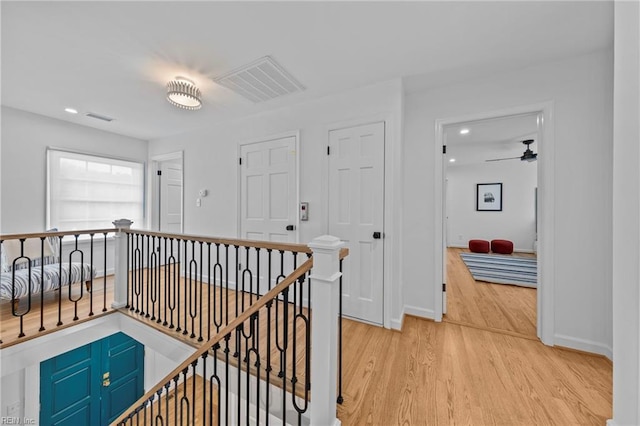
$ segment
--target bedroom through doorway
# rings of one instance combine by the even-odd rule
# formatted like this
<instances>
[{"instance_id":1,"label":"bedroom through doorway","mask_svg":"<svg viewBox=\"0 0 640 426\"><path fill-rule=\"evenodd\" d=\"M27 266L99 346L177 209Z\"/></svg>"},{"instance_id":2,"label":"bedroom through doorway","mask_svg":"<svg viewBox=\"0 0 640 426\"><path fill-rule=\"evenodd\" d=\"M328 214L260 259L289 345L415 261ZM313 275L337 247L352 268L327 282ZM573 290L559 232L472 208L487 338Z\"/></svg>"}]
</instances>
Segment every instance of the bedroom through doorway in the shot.
<instances>
[{"instance_id":1,"label":"bedroom through doorway","mask_svg":"<svg viewBox=\"0 0 640 426\"><path fill-rule=\"evenodd\" d=\"M542 113L526 113L479 120L453 123L445 126L443 136L445 145L443 201L445 205L444 250L446 277L446 299L443 320L537 339L537 258L538 222L537 211L538 165L537 156Z\"/></svg>"}]
</instances>

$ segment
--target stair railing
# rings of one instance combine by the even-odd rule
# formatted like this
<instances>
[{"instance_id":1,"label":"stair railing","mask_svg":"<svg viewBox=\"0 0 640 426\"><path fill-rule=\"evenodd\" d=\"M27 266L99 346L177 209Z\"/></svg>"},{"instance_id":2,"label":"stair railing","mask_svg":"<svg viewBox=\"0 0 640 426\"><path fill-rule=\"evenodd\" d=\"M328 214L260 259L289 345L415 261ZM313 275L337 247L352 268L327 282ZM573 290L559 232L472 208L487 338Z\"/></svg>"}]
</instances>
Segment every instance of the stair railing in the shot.
<instances>
[{"instance_id":1,"label":"stair railing","mask_svg":"<svg viewBox=\"0 0 640 426\"><path fill-rule=\"evenodd\" d=\"M310 243L313 255L234 318L224 325L197 350L122 414L112 425L169 424L209 425L228 424L337 424L336 413L339 283L340 258L349 253L336 238L324 236Z\"/></svg>"}]
</instances>

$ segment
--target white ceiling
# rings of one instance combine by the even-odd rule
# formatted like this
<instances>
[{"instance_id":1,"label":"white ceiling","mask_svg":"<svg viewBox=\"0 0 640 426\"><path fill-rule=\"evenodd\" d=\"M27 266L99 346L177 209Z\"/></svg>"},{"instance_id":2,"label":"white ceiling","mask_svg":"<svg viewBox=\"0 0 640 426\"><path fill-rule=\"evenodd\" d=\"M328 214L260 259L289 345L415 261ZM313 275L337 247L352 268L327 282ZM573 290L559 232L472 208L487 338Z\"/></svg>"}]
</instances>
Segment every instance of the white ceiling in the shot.
<instances>
[{"instance_id":1,"label":"white ceiling","mask_svg":"<svg viewBox=\"0 0 640 426\"><path fill-rule=\"evenodd\" d=\"M528 139L536 141L530 145L532 151L537 153L537 131L538 127L537 114L526 114L457 124L445 127L444 132L445 142L447 146L447 159L456 159L455 163L449 163L449 166L457 166L478 163L483 163L487 160L494 159L521 157L526 148L522 141ZM470 130L467 134L459 134L462 129ZM516 159L511 161L521 161Z\"/></svg>"},{"instance_id":2,"label":"white ceiling","mask_svg":"<svg viewBox=\"0 0 640 426\"><path fill-rule=\"evenodd\" d=\"M157 138L389 79L406 77L406 90L414 90L483 73L503 71L610 47L613 39L613 2L268 2L18 2L2 1L1 53L3 105L143 139ZM304 92L256 104L214 83L211 79L269 54L307 88ZM194 112L177 109L164 100L166 82L178 74L193 79L203 91L204 108ZM82 113L90 111L115 118L111 124L63 112L65 107L74 107Z\"/></svg>"}]
</instances>

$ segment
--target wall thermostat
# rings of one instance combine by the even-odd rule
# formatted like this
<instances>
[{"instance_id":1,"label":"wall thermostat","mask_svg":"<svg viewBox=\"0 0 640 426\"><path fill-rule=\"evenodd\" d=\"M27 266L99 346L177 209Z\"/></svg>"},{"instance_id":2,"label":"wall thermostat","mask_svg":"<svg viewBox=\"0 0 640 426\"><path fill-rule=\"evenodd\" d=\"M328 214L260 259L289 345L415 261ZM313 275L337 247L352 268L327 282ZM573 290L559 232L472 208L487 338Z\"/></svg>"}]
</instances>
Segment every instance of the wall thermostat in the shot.
<instances>
[{"instance_id":1,"label":"wall thermostat","mask_svg":"<svg viewBox=\"0 0 640 426\"><path fill-rule=\"evenodd\" d=\"M208 193L209 192L205 189L201 189L200 191L199 189L199 196L202 197L206 197Z\"/></svg>"},{"instance_id":2,"label":"wall thermostat","mask_svg":"<svg viewBox=\"0 0 640 426\"><path fill-rule=\"evenodd\" d=\"M307 202L301 202L300 205L300 220L303 221L308 221L308 217L309 203Z\"/></svg>"}]
</instances>

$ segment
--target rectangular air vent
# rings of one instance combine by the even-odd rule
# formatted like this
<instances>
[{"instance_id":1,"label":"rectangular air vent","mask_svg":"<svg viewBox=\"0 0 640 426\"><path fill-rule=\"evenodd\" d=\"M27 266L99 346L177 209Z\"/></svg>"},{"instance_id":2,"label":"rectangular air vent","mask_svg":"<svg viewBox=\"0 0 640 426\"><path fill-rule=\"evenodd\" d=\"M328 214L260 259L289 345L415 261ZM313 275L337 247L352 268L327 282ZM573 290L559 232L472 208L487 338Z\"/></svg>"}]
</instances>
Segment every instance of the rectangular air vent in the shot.
<instances>
[{"instance_id":1,"label":"rectangular air vent","mask_svg":"<svg viewBox=\"0 0 640 426\"><path fill-rule=\"evenodd\" d=\"M103 121L110 122L114 120L113 118L102 115L96 113L90 112L88 112L84 115L91 118L93 118L98 119Z\"/></svg>"},{"instance_id":2,"label":"rectangular air vent","mask_svg":"<svg viewBox=\"0 0 640 426\"><path fill-rule=\"evenodd\" d=\"M266 56L260 59L226 74L213 79L213 81L235 92L256 103L266 101L303 90L306 88L300 83L269 56Z\"/></svg>"}]
</instances>

